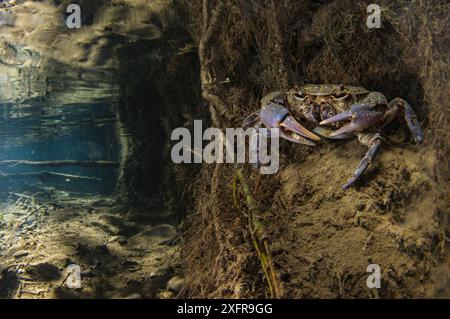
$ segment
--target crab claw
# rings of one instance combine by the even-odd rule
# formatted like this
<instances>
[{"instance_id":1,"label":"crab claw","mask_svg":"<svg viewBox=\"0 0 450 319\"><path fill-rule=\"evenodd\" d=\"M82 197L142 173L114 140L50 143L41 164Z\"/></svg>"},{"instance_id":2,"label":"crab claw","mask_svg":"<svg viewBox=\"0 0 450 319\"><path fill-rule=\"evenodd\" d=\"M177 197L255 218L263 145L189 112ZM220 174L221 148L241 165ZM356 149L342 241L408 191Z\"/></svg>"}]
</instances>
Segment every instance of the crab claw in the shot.
<instances>
[{"instance_id":1,"label":"crab claw","mask_svg":"<svg viewBox=\"0 0 450 319\"><path fill-rule=\"evenodd\" d=\"M350 123L342 127L330 134L330 137L335 137L344 134L359 132L373 125L381 120L385 112L385 108L381 106L379 107L376 105L364 103L360 103L358 104L354 104L349 111L343 112L321 122L320 121L320 125L325 125L334 123L339 122L345 120L351 119Z\"/></svg>"},{"instance_id":2,"label":"crab claw","mask_svg":"<svg viewBox=\"0 0 450 319\"><path fill-rule=\"evenodd\" d=\"M352 117L352 113L350 110L338 114L320 122L319 125L326 125L335 123L341 121L349 119L353 118Z\"/></svg>"},{"instance_id":3,"label":"crab claw","mask_svg":"<svg viewBox=\"0 0 450 319\"><path fill-rule=\"evenodd\" d=\"M354 137L354 135L352 134L346 134L330 136L335 132L330 128L329 127L317 126L319 127L315 127L312 131L316 134L322 137L339 140L344 139L348 139Z\"/></svg>"},{"instance_id":4,"label":"crab claw","mask_svg":"<svg viewBox=\"0 0 450 319\"><path fill-rule=\"evenodd\" d=\"M271 102L262 107L260 115L261 120L266 127L271 128L280 128L280 136L290 141L297 143L314 146L316 144L309 140L320 141L320 137L309 131L305 128L299 123L295 119L285 107L275 103Z\"/></svg>"}]
</instances>

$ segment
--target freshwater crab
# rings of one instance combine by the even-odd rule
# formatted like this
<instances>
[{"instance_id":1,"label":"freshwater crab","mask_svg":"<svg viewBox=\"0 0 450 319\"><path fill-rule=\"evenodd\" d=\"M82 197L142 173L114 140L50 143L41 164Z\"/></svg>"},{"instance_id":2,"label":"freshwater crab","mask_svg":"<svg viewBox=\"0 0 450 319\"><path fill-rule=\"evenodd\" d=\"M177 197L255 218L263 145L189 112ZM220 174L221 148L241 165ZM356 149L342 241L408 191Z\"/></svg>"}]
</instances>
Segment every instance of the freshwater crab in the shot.
<instances>
[{"instance_id":1,"label":"freshwater crab","mask_svg":"<svg viewBox=\"0 0 450 319\"><path fill-rule=\"evenodd\" d=\"M369 91L361 87L331 84L324 84L318 85L310 84L294 88L287 92L273 92L265 96L261 101L261 109L247 117L242 124L245 129L251 126L258 128L262 125L268 128L279 128L279 133L281 137L292 142L314 146L314 141L320 141L321 137L332 139L346 139L354 137L358 137L359 142L368 147L368 151L355 170L352 177L343 185L343 190L351 187L358 180L374 159L378 152L383 139L381 133L384 127L398 117L403 117L409 128L416 143L422 143L424 136L422 129L411 106L403 99L398 97L389 102L381 92ZM310 123L318 125L310 132L297 121L303 119Z\"/></svg>"}]
</instances>

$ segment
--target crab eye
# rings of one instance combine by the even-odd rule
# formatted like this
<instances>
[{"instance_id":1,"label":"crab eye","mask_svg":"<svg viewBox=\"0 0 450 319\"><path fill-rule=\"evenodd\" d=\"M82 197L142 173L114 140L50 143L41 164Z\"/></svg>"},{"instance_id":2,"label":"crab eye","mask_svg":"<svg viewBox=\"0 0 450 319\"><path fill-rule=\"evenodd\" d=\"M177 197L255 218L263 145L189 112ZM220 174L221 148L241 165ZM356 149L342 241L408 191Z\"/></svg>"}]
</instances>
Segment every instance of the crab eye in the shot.
<instances>
[{"instance_id":1,"label":"crab eye","mask_svg":"<svg viewBox=\"0 0 450 319\"><path fill-rule=\"evenodd\" d=\"M299 92L295 92L294 94L293 92L293 96L298 100L301 100L302 101L306 99L306 97L303 93Z\"/></svg>"}]
</instances>

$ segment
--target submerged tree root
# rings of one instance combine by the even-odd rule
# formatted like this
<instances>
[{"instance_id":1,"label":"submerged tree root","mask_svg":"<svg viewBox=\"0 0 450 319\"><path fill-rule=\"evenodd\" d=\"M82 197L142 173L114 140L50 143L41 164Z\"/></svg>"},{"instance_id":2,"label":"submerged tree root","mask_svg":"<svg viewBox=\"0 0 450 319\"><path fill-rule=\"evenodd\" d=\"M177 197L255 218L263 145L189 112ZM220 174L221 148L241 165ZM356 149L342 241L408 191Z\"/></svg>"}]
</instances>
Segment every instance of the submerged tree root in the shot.
<instances>
[{"instance_id":1,"label":"submerged tree root","mask_svg":"<svg viewBox=\"0 0 450 319\"><path fill-rule=\"evenodd\" d=\"M239 208L238 195L238 183L240 184L243 196L245 199L246 209L241 206L241 212L247 210L246 215L248 222L249 232L251 236L251 239L261 263L262 269L269 286L270 296L276 298L282 297L283 291L281 284L278 280L279 276L274 267L273 263L273 259L271 254L269 240L264 226L261 220L261 213L248 183L243 167L237 167L235 170L235 174L233 182L233 198L235 206Z\"/></svg>"}]
</instances>

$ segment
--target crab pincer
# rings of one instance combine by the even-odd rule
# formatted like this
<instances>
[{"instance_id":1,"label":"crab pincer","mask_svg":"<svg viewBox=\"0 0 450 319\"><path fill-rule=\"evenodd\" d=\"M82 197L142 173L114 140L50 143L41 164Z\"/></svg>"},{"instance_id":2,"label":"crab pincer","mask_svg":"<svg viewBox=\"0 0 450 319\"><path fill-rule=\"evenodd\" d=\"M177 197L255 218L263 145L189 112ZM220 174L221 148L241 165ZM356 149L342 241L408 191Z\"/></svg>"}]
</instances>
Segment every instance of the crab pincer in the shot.
<instances>
[{"instance_id":1,"label":"crab pincer","mask_svg":"<svg viewBox=\"0 0 450 319\"><path fill-rule=\"evenodd\" d=\"M336 137L343 134L354 133L360 132L374 125L380 121L383 117L386 109L385 105L376 105L368 103L363 102L363 103L354 104L350 110L340 113L319 123L322 125L326 125L335 123L346 120L351 120L351 122L343 126L337 130L330 134L330 137Z\"/></svg>"},{"instance_id":2,"label":"crab pincer","mask_svg":"<svg viewBox=\"0 0 450 319\"><path fill-rule=\"evenodd\" d=\"M281 137L290 141L297 143L313 146L316 144L312 141L320 141L320 137L311 132L301 125L292 115L287 109L276 103L270 102L262 107L260 114L261 121L267 128L279 128L279 133Z\"/></svg>"}]
</instances>

